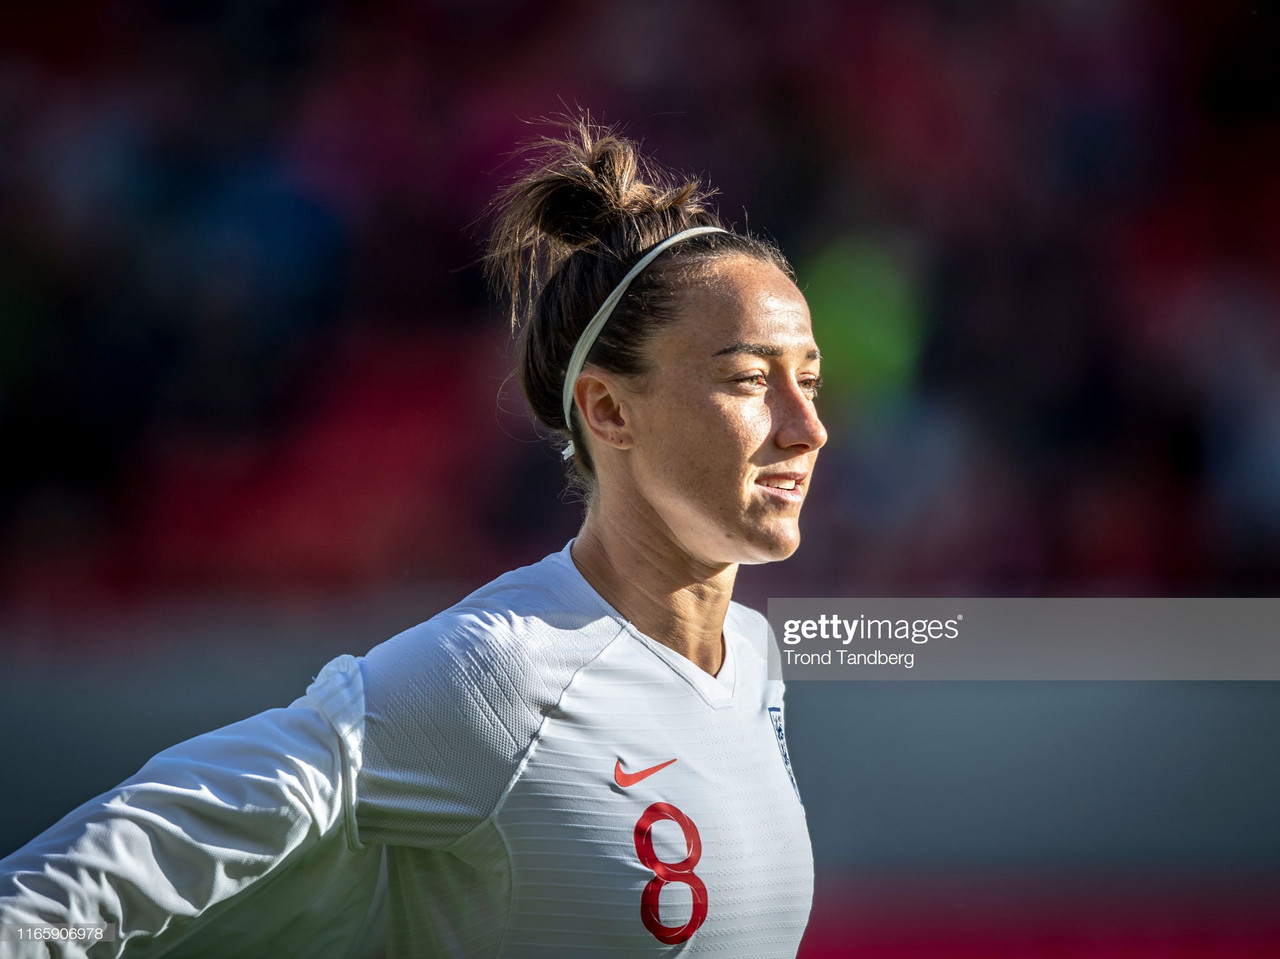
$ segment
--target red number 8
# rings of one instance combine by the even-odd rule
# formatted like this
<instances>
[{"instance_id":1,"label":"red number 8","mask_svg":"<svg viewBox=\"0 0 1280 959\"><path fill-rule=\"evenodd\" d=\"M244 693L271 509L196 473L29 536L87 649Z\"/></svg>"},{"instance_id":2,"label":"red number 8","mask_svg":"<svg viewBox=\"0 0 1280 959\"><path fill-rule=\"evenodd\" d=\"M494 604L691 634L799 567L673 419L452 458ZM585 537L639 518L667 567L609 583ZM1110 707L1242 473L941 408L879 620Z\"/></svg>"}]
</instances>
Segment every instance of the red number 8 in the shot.
<instances>
[{"instance_id":1,"label":"red number 8","mask_svg":"<svg viewBox=\"0 0 1280 959\"><path fill-rule=\"evenodd\" d=\"M698 831L692 820L678 808L665 802L656 802L647 808L635 825L634 842L641 863L656 874L644 887L641 899L641 918L646 928L663 944L684 943L695 934L707 917L708 905L706 885L693 872L701 856L701 843ZM692 896L692 912L688 921L681 926L665 926L659 918L659 898L661 890L669 883L682 883L689 886ZM675 821L683 832L688 852L685 859L671 864L658 859L653 846L652 831L655 824L663 820Z\"/></svg>"}]
</instances>

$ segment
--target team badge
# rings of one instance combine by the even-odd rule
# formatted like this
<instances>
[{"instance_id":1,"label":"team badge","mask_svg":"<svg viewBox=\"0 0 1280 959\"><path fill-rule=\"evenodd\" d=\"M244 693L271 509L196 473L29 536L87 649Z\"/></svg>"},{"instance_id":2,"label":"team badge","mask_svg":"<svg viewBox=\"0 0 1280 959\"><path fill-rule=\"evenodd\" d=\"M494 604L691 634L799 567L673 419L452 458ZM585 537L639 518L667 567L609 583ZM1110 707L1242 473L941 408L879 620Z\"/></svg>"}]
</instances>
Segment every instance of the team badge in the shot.
<instances>
[{"instance_id":1,"label":"team badge","mask_svg":"<svg viewBox=\"0 0 1280 959\"><path fill-rule=\"evenodd\" d=\"M786 744L782 709L778 707L769 707L768 710L783 763L785 769L795 792L798 800L803 804L792 768Z\"/></svg>"}]
</instances>

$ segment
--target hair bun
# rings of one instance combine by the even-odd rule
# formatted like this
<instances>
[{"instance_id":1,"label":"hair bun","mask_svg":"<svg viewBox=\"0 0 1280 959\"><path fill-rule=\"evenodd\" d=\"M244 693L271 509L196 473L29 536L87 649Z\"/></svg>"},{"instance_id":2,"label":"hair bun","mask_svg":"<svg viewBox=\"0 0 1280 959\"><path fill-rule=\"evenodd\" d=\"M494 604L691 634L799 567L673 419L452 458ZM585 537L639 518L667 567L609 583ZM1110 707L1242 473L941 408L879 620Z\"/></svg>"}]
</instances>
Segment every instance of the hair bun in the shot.
<instances>
[{"instance_id":1,"label":"hair bun","mask_svg":"<svg viewBox=\"0 0 1280 959\"><path fill-rule=\"evenodd\" d=\"M533 190L531 213L538 228L548 236L571 247L581 247L605 238L620 224L629 219L654 215L692 200L698 188L696 180L675 185L665 182L664 176L646 167L636 144L608 130L597 130L585 122L579 122L573 139L540 141L544 149L541 188Z\"/></svg>"},{"instance_id":2,"label":"hair bun","mask_svg":"<svg viewBox=\"0 0 1280 959\"><path fill-rule=\"evenodd\" d=\"M495 215L486 262L487 273L497 288L511 296L513 324L546 278L575 252L587 249L604 253L613 263L633 260L649 246L687 226L719 223L705 201L712 194L695 179L679 177L646 161L636 143L584 117L558 120L561 135L538 138L520 150L528 163L527 173L497 196L493 204Z\"/></svg>"},{"instance_id":3,"label":"hair bun","mask_svg":"<svg viewBox=\"0 0 1280 959\"><path fill-rule=\"evenodd\" d=\"M570 247L581 247L595 241L608 223L617 220L617 210L606 193L600 189L601 184L567 172L560 177L548 183L535 212L537 227L550 237Z\"/></svg>"}]
</instances>

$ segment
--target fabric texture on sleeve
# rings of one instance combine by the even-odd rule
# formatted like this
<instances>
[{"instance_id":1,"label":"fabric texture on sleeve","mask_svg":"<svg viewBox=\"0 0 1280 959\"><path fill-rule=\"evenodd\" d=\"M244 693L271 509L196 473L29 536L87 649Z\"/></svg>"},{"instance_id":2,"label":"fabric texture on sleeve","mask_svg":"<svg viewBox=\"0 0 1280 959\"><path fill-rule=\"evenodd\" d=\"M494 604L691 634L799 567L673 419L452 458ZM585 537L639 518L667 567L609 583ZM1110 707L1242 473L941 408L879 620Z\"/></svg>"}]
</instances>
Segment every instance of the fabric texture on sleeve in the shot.
<instances>
[{"instance_id":1,"label":"fabric texture on sleeve","mask_svg":"<svg viewBox=\"0 0 1280 959\"><path fill-rule=\"evenodd\" d=\"M314 697L307 697L166 749L118 787L82 805L0 864L0 921L14 923L116 923L119 940L90 947L58 946L54 956L228 956L321 955L339 957L358 955L372 913L381 866L381 850L352 851L344 826L344 782L353 777L343 740ZM5 943L0 950L6 958L50 956L50 945Z\"/></svg>"},{"instance_id":2,"label":"fabric texture on sleeve","mask_svg":"<svg viewBox=\"0 0 1280 959\"><path fill-rule=\"evenodd\" d=\"M536 578L517 570L496 580L446 612L378 646L360 661L364 682L365 710L361 768L357 786L357 815L360 841L419 848L439 848L454 843L481 824L491 813L516 772L538 730L578 670L597 655L622 629L621 621L572 568L568 550L546 559L548 572Z\"/></svg>"}]
</instances>

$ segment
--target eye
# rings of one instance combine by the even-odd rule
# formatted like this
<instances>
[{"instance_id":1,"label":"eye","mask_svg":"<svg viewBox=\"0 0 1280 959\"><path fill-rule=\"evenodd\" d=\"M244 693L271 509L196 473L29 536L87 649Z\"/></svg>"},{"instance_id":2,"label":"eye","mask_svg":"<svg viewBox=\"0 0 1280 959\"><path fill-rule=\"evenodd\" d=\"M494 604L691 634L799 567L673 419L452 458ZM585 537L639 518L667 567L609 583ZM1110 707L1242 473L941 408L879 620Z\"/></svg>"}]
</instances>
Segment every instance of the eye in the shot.
<instances>
[{"instance_id":1,"label":"eye","mask_svg":"<svg viewBox=\"0 0 1280 959\"><path fill-rule=\"evenodd\" d=\"M767 380L766 375L762 372L756 371L736 378L734 382L747 386L754 387L763 387L767 386Z\"/></svg>"},{"instance_id":2,"label":"eye","mask_svg":"<svg viewBox=\"0 0 1280 959\"><path fill-rule=\"evenodd\" d=\"M803 391L812 399L817 397L823 385L823 380L821 376L813 376L803 378L800 384Z\"/></svg>"}]
</instances>

